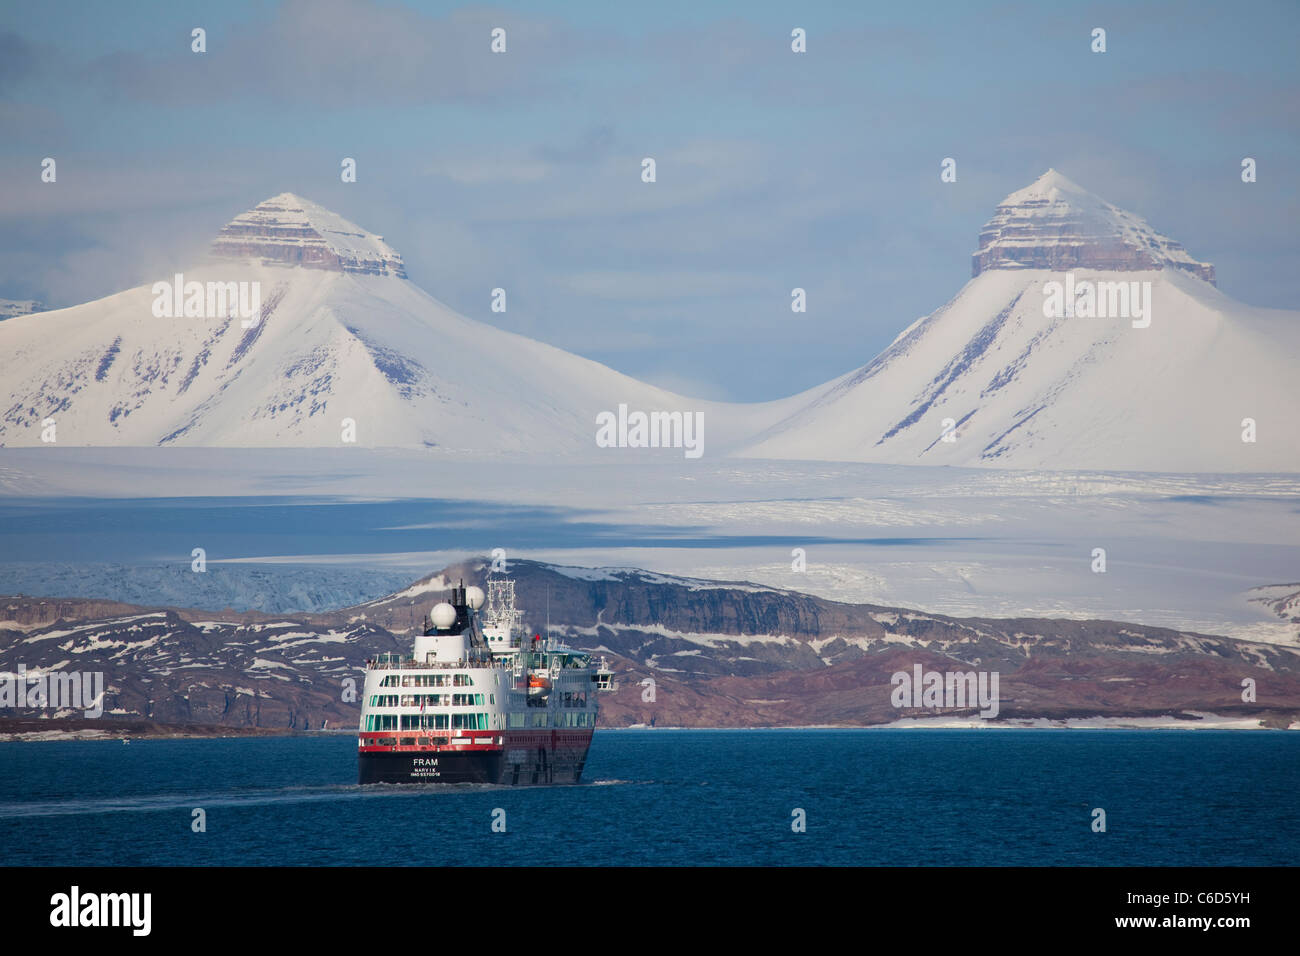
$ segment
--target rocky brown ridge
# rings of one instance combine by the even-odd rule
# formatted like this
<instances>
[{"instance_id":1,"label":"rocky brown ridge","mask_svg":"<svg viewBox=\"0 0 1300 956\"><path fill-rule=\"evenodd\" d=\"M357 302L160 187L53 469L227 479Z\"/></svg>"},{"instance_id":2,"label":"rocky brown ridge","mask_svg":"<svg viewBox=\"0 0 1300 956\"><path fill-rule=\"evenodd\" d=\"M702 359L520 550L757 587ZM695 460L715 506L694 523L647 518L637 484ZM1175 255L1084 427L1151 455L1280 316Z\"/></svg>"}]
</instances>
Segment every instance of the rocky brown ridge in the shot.
<instances>
[{"instance_id":1,"label":"rocky brown ridge","mask_svg":"<svg viewBox=\"0 0 1300 956\"><path fill-rule=\"evenodd\" d=\"M1167 266L1180 269L1215 284L1214 265L1195 261L1180 243L1156 232L1140 217L1119 209L1082 189L1052 168L1033 184L1006 197L979 235L979 249L972 256L972 277L992 269L1022 269L1124 271L1159 270Z\"/></svg>"},{"instance_id":2,"label":"rocky brown ridge","mask_svg":"<svg viewBox=\"0 0 1300 956\"><path fill-rule=\"evenodd\" d=\"M255 258L289 265L371 275L390 275L406 279L402 256L384 242L383 237L366 231L319 205L290 193L282 193L241 214L224 227L212 244L212 254L222 258Z\"/></svg>"},{"instance_id":3,"label":"rocky brown ridge","mask_svg":"<svg viewBox=\"0 0 1300 956\"><path fill-rule=\"evenodd\" d=\"M935 713L900 712L890 705L890 674L917 664L934 671L996 670L1001 676L1001 718L1176 717L1191 720L1204 713L1248 718L1281 728L1300 720L1300 649L1118 622L1033 619L954 618L904 609L842 603L775 588L672 577L628 569L569 569L528 561L512 561L508 567L531 630L544 631L548 597L552 630L577 646L605 654L615 666L622 689L603 698L601 724L606 727L655 722L661 726L864 726ZM343 693L349 679L360 683L364 661L378 652L406 649L424 614L456 579L482 583L487 563L474 561L448 567L385 599L320 615L279 615L148 608L86 600L0 599L0 671L42 668L105 672L105 718L293 730L355 727L360 708ZM1256 680L1257 701L1241 701L1242 679ZM650 677L657 684L654 702L643 700L641 680Z\"/></svg>"}]
</instances>

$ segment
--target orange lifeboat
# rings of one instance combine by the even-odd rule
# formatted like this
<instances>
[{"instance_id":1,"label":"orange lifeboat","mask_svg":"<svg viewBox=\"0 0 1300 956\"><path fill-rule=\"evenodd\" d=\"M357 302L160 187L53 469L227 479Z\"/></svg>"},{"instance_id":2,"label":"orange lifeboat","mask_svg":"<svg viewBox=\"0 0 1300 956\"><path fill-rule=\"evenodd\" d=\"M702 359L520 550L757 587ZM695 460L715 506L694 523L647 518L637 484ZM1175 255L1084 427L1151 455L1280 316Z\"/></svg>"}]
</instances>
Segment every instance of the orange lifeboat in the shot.
<instances>
[{"instance_id":1,"label":"orange lifeboat","mask_svg":"<svg viewBox=\"0 0 1300 956\"><path fill-rule=\"evenodd\" d=\"M529 692L535 694L549 691L551 688L551 682L546 678L540 675L534 674L530 674L528 678L528 686Z\"/></svg>"}]
</instances>

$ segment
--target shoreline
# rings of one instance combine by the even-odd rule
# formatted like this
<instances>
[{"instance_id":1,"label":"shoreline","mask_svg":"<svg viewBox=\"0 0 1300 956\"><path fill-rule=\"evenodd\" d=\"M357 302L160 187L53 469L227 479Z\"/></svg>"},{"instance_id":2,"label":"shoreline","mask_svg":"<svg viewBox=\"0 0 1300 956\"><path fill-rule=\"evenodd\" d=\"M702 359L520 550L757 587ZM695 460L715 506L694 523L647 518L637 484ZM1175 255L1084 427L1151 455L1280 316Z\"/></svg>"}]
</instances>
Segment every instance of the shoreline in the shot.
<instances>
[{"instance_id":1,"label":"shoreline","mask_svg":"<svg viewBox=\"0 0 1300 956\"><path fill-rule=\"evenodd\" d=\"M69 721L62 727L57 726L60 718L0 718L0 743L21 743L84 740L119 740L127 742L134 739L180 739L297 736L322 733L355 732L351 731L298 731L253 727L234 727L193 723L173 724L150 721L123 721L102 719Z\"/></svg>"},{"instance_id":2,"label":"shoreline","mask_svg":"<svg viewBox=\"0 0 1300 956\"><path fill-rule=\"evenodd\" d=\"M1300 720L1284 726L1270 726L1261 718L1222 717L1208 712L1185 718L1167 717L1020 718L992 723L976 718L904 718L887 723L868 725L787 725L764 727L705 727L632 725L621 727L597 727L595 732L624 731L805 731L812 730L879 731L971 730L984 731L1017 730L1167 730L1300 731ZM49 727L50 720L0 720L0 743L38 743L68 741L114 741L184 739L217 739L354 735L353 729L293 730L274 728L246 728L193 724L173 725L148 722L124 722L125 726L87 726Z\"/></svg>"}]
</instances>

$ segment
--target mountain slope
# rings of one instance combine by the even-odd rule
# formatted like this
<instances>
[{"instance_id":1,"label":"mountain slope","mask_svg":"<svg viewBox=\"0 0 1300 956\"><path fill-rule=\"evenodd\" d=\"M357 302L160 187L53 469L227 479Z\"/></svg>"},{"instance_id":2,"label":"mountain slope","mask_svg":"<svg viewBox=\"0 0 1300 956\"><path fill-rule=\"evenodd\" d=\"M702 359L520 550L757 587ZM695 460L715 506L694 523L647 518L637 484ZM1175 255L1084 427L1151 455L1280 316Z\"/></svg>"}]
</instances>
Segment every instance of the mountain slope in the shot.
<instances>
[{"instance_id":1,"label":"mountain slope","mask_svg":"<svg viewBox=\"0 0 1300 956\"><path fill-rule=\"evenodd\" d=\"M355 421L356 444L363 446L428 446L496 453L602 453L595 443L597 415L626 403L631 410L704 412L709 453L715 454L731 435L749 435L783 406L734 406L691 400L645 384L577 355L460 316L403 278L401 258L381 239L306 200L285 193L236 218L213 243L213 260L183 273L184 283L259 283L260 307L250 328L239 315L159 318L153 286L143 286L81 306L5 321L0 337L0 444L40 445L44 420L54 418L60 445L332 446L342 443L344 418Z\"/></svg>"},{"instance_id":2,"label":"mountain slope","mask_svg":"<svg viewBox=\"0 0 1300 956\"><path fill-rule=\"evenodd\" d=\"M1154 232L1141 219L1095 199L1052 170L1031 187L1008 196L982 235L972 266L976 275L948 305L914 323L871 363L809 394L800 409L763 433L742 452L749 456L1023 468L1082 468L1171 471L1300 471L1300 390L1294 383L1294 363L1300 355L1300 314L1242 306L1213 288L1213 267L1190 258L1180 245ZM1067 284L1094 283L1096 312L1105 300L1108 318L1082 312L1084 300L1070 300L1083 314L1047 315L1049 282L1061 283L1062 314ZM1138 284L1143 308L1120 315L1099 283ZM1244 442L1242 420L1255 420L1256 442Z\"/></svg>"}]
</instances>

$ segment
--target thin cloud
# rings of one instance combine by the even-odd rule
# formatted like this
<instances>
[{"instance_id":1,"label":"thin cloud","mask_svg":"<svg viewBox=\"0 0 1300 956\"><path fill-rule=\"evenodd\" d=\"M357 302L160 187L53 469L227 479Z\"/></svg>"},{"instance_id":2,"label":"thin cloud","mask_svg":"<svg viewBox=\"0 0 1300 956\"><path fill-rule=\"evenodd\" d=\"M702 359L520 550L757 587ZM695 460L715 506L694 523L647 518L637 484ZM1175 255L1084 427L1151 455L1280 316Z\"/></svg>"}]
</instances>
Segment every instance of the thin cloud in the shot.
<instances>
[{"instance_id":1,"label":"thin cloud","mask_svg":"<svg viewBox=\"0 0 1300 956\"><path fill-rule=\"evenodd\" d=\"M266 23L246 23L207 37L207 53L195 54L187 46L168 56L119 51L100 56L85 69L86 78L109 94L147 103L182 106L244 99L283 104L306 104L341 109L409 103L488 102L509 96L512 100L543 94L550 86L545 65L572 53L581 40L571 26L479 10L457 11L440 18L421 11L362 0L287 0ZM494 27L506 29L507 53L494 55L489 48Z\"/></svg>"}]
</instances>

